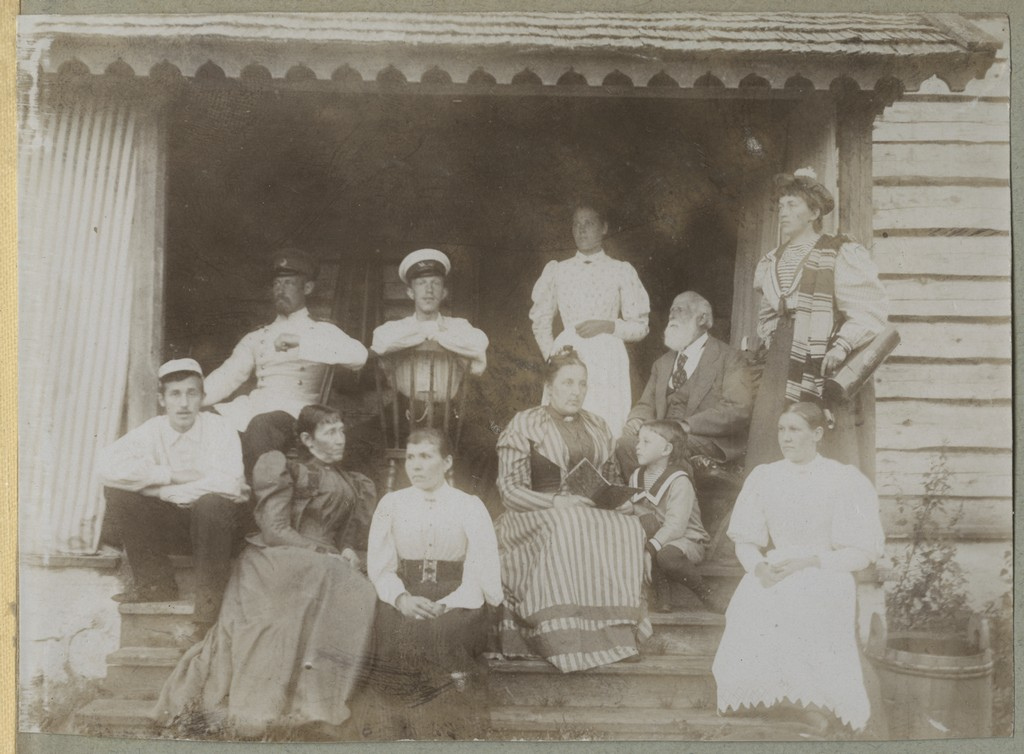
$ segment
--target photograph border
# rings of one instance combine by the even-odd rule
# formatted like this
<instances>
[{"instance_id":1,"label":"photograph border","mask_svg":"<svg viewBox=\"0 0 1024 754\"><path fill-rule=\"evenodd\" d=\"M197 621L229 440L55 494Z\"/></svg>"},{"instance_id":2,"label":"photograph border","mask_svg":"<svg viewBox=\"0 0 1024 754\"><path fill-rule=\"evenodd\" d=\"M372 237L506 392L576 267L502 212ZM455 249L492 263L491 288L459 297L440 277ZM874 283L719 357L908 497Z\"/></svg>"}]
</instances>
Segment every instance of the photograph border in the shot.
<instances>
[{"instance_id":1,"label":"photograph border","mask_svg":"<svg viewBox=\"0 0 1024 754\"><path fill-rule=\"evenodd\" d=\"M14 37L17 0L1 0L0 31L5 43L0 60L3 69L2 146L3 167L0 194L0 278L5 304L0 310L0 409L5 420L0 431L0 459L4 526L0 526L0 557L5 607L0 625L0 665L2 669L0 749L16 740L18 752L132 752L141 750L177 754L204 754L241 751L245 744L159 740L113 739L37 733L16 735L18 718L16 697L17 563L17 324L16 81ZM433 0L428 7L408 0L307 0L303 2L275 2L267 0L25 0L20 12L57 14L190 12L329 11L486 11L490 10L599 11L724 11L779 10L782 3L738 0L716 6L706 2L606 2L554 0L548 3L489 0ZM1024 135L1021 131L1024 58L1024 9L1010 0L991 2L880 0L787 0L786 11L931 12L1002 12L1010 17L1011 95L1011 190L1022 169ZM934 751L1012 751L1022 737L1024 700L1024 659L1022 631L1015 632L1015 735L1013 739L990 739L813 744L813 751L929 752ZM259 751L301 751L378 750L393 743L375 744L310 744L290 743L261 745ZM1014 395L1023 383L1017 361L1020 349L1019 318L1024 296L1013 286ZM644 744L645 751L721 751L721 743L669 742ZM730 743L729 752L791 752L793 742ZM1021 629L1021 585L1022 553L1014 548L1015 626ZM473 746L506 750L507 742L460 742L453 744L417 742L426 751ZM514 743L517 751L562 749L580 744ZM588 751L628 751L632 745L627 742L609 743L589 743ZM1012 198L1012 228L1020 229L1024 214L1019 197ZM1022 265L1018 239L1013 236L1013 279L1019 279ZM1018 422L1015 414L1014 478L1019 468ZM1014 543L1024 531L1021 521L1014 520Z\"/></svg>"}]
</instances>

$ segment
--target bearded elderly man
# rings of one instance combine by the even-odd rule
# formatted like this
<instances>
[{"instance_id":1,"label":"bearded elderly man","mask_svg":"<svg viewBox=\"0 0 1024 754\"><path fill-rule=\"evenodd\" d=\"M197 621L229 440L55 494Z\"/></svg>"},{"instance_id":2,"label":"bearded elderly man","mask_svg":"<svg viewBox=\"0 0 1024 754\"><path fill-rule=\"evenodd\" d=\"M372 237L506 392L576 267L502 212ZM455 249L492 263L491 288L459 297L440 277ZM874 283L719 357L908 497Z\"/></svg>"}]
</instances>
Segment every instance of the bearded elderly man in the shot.
<instances>
[{"instance_id":1,"label":"bearded elderly man","mask_svg":"<svg viewBox=\"0 0 1024 754\"><path fill-rule=\"evenodd\" d=\"M628 478L637 465L635 446L639 429L643 422L654 419L667 419L679 422L687 435L687 457L700 455L721 463L734 460L743 455L753 402L752 379L746 362L740 352L708 334L713 322L712 308L708 301L694 291L686 291L674 299L664 337L665 345L670 349L653 364L650 378L640 400L631 410L622 435L617 442L616 457L624 478Z\"/></svg>"},{"instance_id":2,"label":"bearded elderly man","mask_svg":"<svg viewBox=\"0 0 1024 754\"><path fill-rule=\"evenodd\" d=\"M247 477L261 454L274 450L283 450L293 438L294 421L304 406L320 402L326 371L336 364L352 370L361 369L368 357L368 350L332 323L313 320L306 307L306 299L314 291L317 266L314 260L301 249L286 248L274 255L272 262L273 280L271 291L278 317L272 323L246 335L223 364L207 376L204 406L213 406L218 413L227 418L241 435L243 459ZM224 402L255 373L257 385L250 393Z\"/></svg>"}]
</instances>

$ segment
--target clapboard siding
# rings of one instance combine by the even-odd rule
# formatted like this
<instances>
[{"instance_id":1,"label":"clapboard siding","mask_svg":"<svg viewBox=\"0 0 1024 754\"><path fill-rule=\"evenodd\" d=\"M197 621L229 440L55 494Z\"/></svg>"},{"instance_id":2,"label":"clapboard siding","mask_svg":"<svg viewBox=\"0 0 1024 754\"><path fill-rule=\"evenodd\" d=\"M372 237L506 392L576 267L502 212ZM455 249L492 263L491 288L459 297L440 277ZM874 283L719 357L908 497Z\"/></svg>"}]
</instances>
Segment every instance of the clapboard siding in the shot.
<instances>
[{"instance_id":1,"label":"clapboard siding","mask_svg":"<svg viewBox=\"0 0 1024 754\"><path fill-rule=\"evenodd\" d=\"M964 93L950 93L944 83L932 79L885 110L876 121L873 136L873 254L889 296L891 315L901 334L902 344L877 372L876 479L887 536L894 541L908 537L910 525L898 504L920 500L927 475L942 450L948 475L948 500L961 516L946 526L961 541L1009 540L1012 536L1013 482L1012 446L1011 271L1008 67L1002 54L982 81L971 81ZM1007 38L1005 17L977 21L989 33Z\"/></svg>"},{"instance_id":2,"label":"clapboard siding","mask_svg":"<svg viewBox=\"0 0 1024 754\"><path fill-rule=\"evenodd\" d=\"M922 399L945 400L1007 400L1011 398L1012 366L1008 363L982 363L958 362L922 364L901 362L894 357L881 366L875 374L876 395L881 399L903 398L909 396Z\"/></svg>"},{"instance_id":3,"label":"clapboard siding","mask_svg":"<svg viewBox=\"0 0 1024 754\"><path fill-rule=\"evenodd\" d=\"M1011 243L1009 235L981 236L951 236L927 235L904 236L888 236L876 235L873 245L873 257L883 275L928 275L945 276L964 275L998 277L1009 277L1011 269Z\"/></svg>"},{"instance_id":4,"label":"clapboard siding","mask_svg":"<svg viewBox=\"0 0 1024 754\"><path fill-rule=\"evenodd\" d=\"M946 499L948 512L959 512L959 520L948 525L947 529L959 540L1009 540L1012 536L1013 523L1012 498L982 499L965 499L950 497ZM889 541L908 538L912 525L907 518L907 509L900 511L900 498L882 496L879 501L883 526ZM912 503L912 499L904 498L901 502Z\"/></svg>"},{"instance_id":5,"label":"clapboard siding","mask_svg":"<svg viewBox=\"0 0 1024 754\"><path fill-rule=\"evenodd\" d=\"M942 279L920 277L883 280L890 299L890 312L893 316L976 317L1009 317L1011 313L1011 288L1009 278L992 280Z\"/></svg>"},{"instance_id":6,"label":"clapboard siding","mask_svg":"<svg viewBox=\"0 0 1024 754\"><path fill-rule=\"evenodd\" d=\"M949 476L950 495L963 498L1005 498L1009 500L1012 496L1012 454L1006 450L981 451L949 449L945 451L945 469ZM876 483L879 494L885 496L918 495L922 494L925 476L937 465L940 455L938 451L909 451L879 450L876 459Z\"/></svg>"},{"instance_id":7,"label":"clapboard siding","mask_svg":"<svg viewBox=\"0 0 1024 754\"><path fill-rule=\"evenodd\" d=\"M877 405L877 425L876 440L878 449L911 450L932 449L947 446L1005 450L1012 448L1012 405L1008 402L993 404L947 403L906 398L899 400L879 401Z\"/></svg>"},{"instance_id":8,"label":"clapboard siding","mask_svg":"<svg viewBox=\"0 0 1024 754\"><path fill-rule=\"evenodd\" d=\"M965 228L978 228L1006 231L1010 230L1010 193L1006 187L952 186L875 186L873 193L874 225L876 229Z\"/></svg>"},{"instance_id":9,"label":"clapboard siding","mask_svg":"<svg viewBox=\"0 0 1024 754\"><path fill-rule=\"evenodd\" d=\"M1009 146L1002 144L938 144L925 142L921 143L886 143L876 145L873 150L873 174L875 181L894 178L926 177L938 179L953 178L976 178L1010 180Z\"/></svg>"},{"instance_id":10,"label":"clapboard siding","mask_svg":"<svg viewBox=\"0 0 1024 754\"><path fill-rule=\"evenodd\" d=\"M896 322L902 341L893 354L902 358L939 358L949 360L961 359L1007 360L1011 359L1011 327L1009 319L997 323L948 321L937 318L931 322Z\"/></svg>"}]
</instances>

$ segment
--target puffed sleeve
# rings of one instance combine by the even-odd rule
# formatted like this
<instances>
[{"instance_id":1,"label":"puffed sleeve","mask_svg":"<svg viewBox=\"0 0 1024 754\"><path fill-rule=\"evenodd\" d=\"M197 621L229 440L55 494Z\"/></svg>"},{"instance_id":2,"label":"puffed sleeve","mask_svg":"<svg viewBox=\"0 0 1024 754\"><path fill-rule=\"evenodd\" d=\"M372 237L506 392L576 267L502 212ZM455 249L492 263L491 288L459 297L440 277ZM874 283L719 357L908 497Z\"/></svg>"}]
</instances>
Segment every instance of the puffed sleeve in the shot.
<instances>
[{"instance_id":1,"label":"puffed sleeve","mask_svg":"<svg viewBox=\"0 0 1024 754\"><path fill-rule=\"evenodd\" d=\"M773 303L765 292L769 287L767 283L767 277L770 273L772 262L770 255L766 255L759 260L756 267L753 288L761 293L757 318L756 334L766 345L770 345L771 339L778 324L778 311L777 302Z\"/></svg>"},{"instance_id":2,"label":"puffed sleeve","mask_svg":"<svg viewBox=\"0 0 1024 754\"><path fill-rule=\"evenodd\" d=\"M320 551L331 550L323 545L302 535L291 526L291 505L294 488L294 481L288 469L284 454L278 451L271 451L260 456L253 470L253 489L257 499L255 511L255 519L261 531L263 542L269 546L293 546Z\"/></svg>"},{"instance_id":3,"label":"puffed sleeve","mask_svg":"<svg viewBox=\"0 0 1024 754\"><path fill-rule=\"evenodd\" d=\"M756 265L753 283L753 287L755 291L763 292L765 289L766 276L769 272L772 263L770 255L763 255Z\"/></svg>"},{"instance_id":4,"label":"puffed sleeve","mask_svg":"<svg viewBox=\"0 0 1024 754\"><path fill-rule=\"evenodd\" d=\"M744 484L735 503L726 535L737 544L751 544L764 549L769 543L769 534L765 515L762 491L765 480L764 467L757 467L750 474Z\"/></svg>"},{"instance_id":5,"label":"puffed sleeve","mask_svg":"<svg viewBox=\"0 0 1024 754\"><path fill-rule=\"evenodd\" d=\"M380 600L394 607L397 598L407 590L397 573L399 559L393 532L393 506L395 493L391 493L381 499L373 515L370 527L367 554L367 576L374 586Z\"/></svg>"},{"instance_id":6,"label":"puffed sleeve","mask_svg":"<svg viewBox=\"0 0 1024 754\"><path fill-rule=\"evenodd\" d=\"M627 262L622 262L620 266L620 275L619 290L621 310L621 318L614 322L614 334L626 342L634 342L642 340L649 333L649 325L650 303L648 293L640 280L635 268Z\"/></svg>"},{"instance_id":7,"label":"puffed sleeve","mask_svg":"<svg viewBox=\"0 0 1024 754\"><path fill-rule=\"evenodd\" d=\"M499 466L497 485L506 509L520 512L551 508L553 503L554 494L537 492L531 489L532 481L530 459L530 442L526 432L529 411L517 413L498 438L497 447Z\"/></svg>"},{"instance_id":8,"label":"puffed sleeve","mask_svg":"<svg viewBox=\"0 0 1024 754\"><path fill-rule=\"evenodd\" d=\"M356 498L353 502L352 512L346 524L339 533L338 540L338 549L364 550L367 546L369 527L377 501L376 487L368 477L356 472L343 472L347 479L354 488Z\"/></svg>"},{"instance_id":9,"label":"puffed sleeve","mask_svg":"<svg viewBox=\"0 0 1024 754\"><path fill-rule=\"evenodd\" d=\"M498 549L493 523L484 505L477 497L464 496L463 525L467 543L463 569L463 580L458 588L438 602L452 608L463 607L472 609L480 606L480 599L493 606L501 604L503 597Z\"/></svg>"},{"instance_id":10,"label":"puffed sleeve","mask_svg":"<svg viewBox=\"0 0 1024 754\"><path fill-rule=\"evenodd\" d=\"M851 350L859 348L884 329L888 318L888 297L879 277L878 270L866 248L859 244L849 242L842 245L836 260L835 277L835 291L836 307L844 315L844 321L837 333L837 340L841 340Z\"/></svg>"},{"instance_id":11,"label":"puffed sleeve","mask_svg":"<svg viewBox=\"0 0 1024 754\"><path fill-rule=\"evenodd\" d=\"M834 503L831 533L832 551L819 556L822 567L837 570L860 570L883 555L885 538L880 518L877 493L867 478L856 467L844 466L836 489L831 491L829 497Z\"/></svg>"},{"instance_id":12,"label":"puffed sleeve","mask_svg":"<svg viewBox=\"0 0 1024 754\"><path fill-rule=\"evenodd\" d=\"M554 344L553 327L554 318L557 312L557 300L556 277L558 261L552 260L545 267L540 277L535 284L532 293L532 305L529 314L535 339L541 351L543 359L548 357Z\"/></svg>"}]
</instances>

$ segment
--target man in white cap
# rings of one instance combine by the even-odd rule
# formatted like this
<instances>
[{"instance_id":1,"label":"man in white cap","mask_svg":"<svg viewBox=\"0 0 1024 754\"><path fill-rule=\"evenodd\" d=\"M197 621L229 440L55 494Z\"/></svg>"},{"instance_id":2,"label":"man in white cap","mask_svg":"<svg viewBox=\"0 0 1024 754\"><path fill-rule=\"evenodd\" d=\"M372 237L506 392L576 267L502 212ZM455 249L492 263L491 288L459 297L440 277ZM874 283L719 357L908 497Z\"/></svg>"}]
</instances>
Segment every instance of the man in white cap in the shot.
<instances>
[{"instance_id":1,"label":"man in white cap","mask_svg":"<svg viewBox=\"0 0 1024 754\"><path fill-rule=\"evenodd\" d=\"M365 364L368 354L364 346L331 323L312 320L306 306L306 299L314 290L317 265L311 257L298 248L284 248L272 258L273 281L271 291L278 316L273 322L243 337L228 359L207 377L205 406L211 405L241 433L244 465L248 475L260 455L271 450L283 450L292 438L295 419L304 406L319 402L327 370L337 364L356 371ZM258 382L249 394L222 403L254 374Z\"/></svg>"},{"instance_id":2,"label":"man in white cap","mask_svg":"<svg viewBox=\"0 0 1024 754\"><path fill-rule=\"evenodd\" d=\"M414 313L407 318L383 323L374 330L371 350L380 356L418 346L431 339L446 350L470 359L470 372L475 375L481 375L486 369L486 352L489 342L485 333L474 327L465 319L441 315L440 308L448 295L447 278L451 268L450 260L443 252L433 249L420 249L407 255L399 266L399 277L407 287L407 294L414 304Z\"/></svg>"},{"instance_id":3,"label":"man in white cap","mask_svg":"<svg viewBox=\"0 0 1024 754\"><path fill-rule=\"evenodd\" d=\"M97 472L104 486L107 503L104 540L123 547L135 581L132 589L114 597L121 602L168 601L179 598L168 554L192 552L196 577L195 619L199 624L215 622L228 577L231 551L239 535L244 534L252 513L243 476L241 449L238 434L226 419L212 412L199 412L204 393L202 369L193 358L168 361L158 369L159 388L158 401L164 412L132 430L101 452Z\"/></svg>"}]
</instances>

